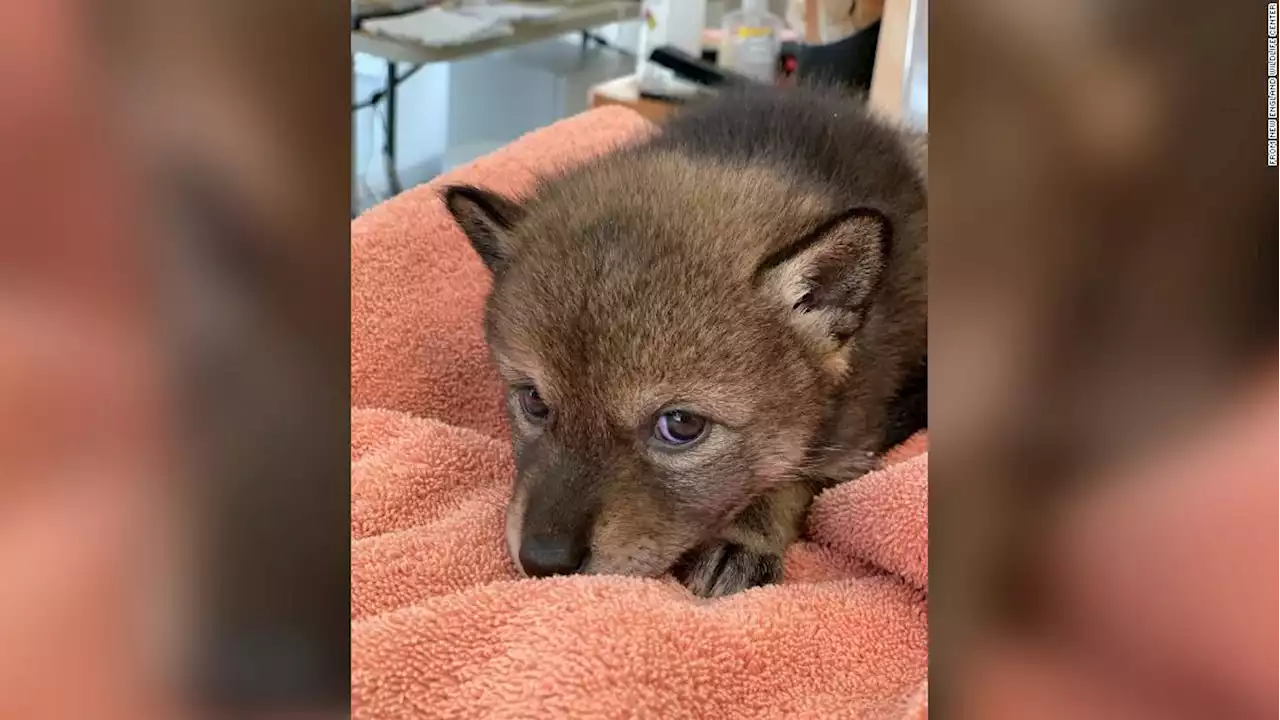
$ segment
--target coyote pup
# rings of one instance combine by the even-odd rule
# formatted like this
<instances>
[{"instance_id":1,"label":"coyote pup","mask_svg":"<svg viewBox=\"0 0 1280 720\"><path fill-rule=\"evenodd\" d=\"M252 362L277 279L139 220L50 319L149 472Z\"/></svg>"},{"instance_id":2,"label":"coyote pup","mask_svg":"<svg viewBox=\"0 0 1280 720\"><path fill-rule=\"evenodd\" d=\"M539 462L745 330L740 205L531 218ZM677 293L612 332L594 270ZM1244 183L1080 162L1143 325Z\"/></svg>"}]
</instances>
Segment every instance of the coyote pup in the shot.
<instances>
[{"instance_id":1,"label":"coyote pup","mask_svg":"<svg viewBox=\"0 0 1280 720\"><path fill-rule=\"evenodd\" d=\"M879 453L925 425L927 211L921 158L904 134L873 121L854 99L816 89L758 89L725 95L686 110L649 139L542 182L530 197L515 201L469 185L446 188L443 200L494 277L484 322L493 360L506 382L517 473L507 524L508 547L517 567L530 576L582 573L658 576L671 571L698 596L721 596L781 579L783 550L799 536L814 493L873 469Z\"/></svg>"}]
</instances>

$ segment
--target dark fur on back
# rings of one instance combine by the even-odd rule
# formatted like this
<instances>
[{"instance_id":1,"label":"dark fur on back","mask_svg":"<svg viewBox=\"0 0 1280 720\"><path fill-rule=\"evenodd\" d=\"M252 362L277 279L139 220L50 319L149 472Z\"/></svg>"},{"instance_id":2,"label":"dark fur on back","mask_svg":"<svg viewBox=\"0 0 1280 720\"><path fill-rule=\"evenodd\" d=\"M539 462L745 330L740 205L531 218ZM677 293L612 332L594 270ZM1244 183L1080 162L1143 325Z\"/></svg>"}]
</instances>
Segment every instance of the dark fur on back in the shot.
<instances>
[{"instance_id":1,"label":"dark fur on back","mask_svg":"<svg viewBox=\"0 0 1280 720\"><path fill-rule=\"evenodd\" d=\"M850 99L820 90L754 90L691 107L648 139L541 182L532 196L516 202L470 186L446 189L446 203L495 277L484 324L496 364L512 388L511 415L518 475L509 517L509 542L518 567L654 575L676 567L688 586L701 594L718 595L777 578L782 550L795 538L814 490L870 470L876 454L924 425L926 352L926 198L919 163L905 135L873 121ZM674 408L708 418L710 430L696 443L675 450L653 442L656 418ZM545 417L532 418L520 399L533 391L548 408Z\"/></svg>"},{"instance_id":2,"label":"dark fur on back","mask_svg":"<svg viewBox=\"0 0 1280 720\"><path fill-rule=\"evenodd\" d=\"M812 88L770 89L758 88L728 92L704 104L696 105L674 117L647 146L673 149L693 156L772 165L808 178L850 198L887 203L920 193L922 181L912 169L897 132L869 119L864 107L839 90Z\"/></svg>"}]
</instances>

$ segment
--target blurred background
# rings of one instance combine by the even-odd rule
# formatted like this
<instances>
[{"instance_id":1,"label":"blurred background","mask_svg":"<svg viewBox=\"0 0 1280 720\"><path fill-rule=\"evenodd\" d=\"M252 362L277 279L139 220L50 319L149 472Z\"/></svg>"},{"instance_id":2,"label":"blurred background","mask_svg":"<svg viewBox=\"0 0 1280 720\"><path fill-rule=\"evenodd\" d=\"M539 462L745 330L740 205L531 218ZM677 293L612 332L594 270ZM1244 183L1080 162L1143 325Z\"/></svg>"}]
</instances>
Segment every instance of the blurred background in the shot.
<instances>
[{"instance_id":1,"label":"blurred background","mask_svg":"<svg viewBox=\"0 0 1280 720\"><path fill-rule=\"evenodd\" d=\"M349 12L308 3L212 3L201 0L94 2L57 0L14 9L0 36L0 76L11 102L0 113L5 227L0 232L0 543L0 717L141 718L195 713L250 717L287 711L345 716L349 686L348 437Z\"/></svg>"},{"instance_id":2,"label":"blurred background","mask_svg":"<svg viewBox=\"0 0 1280 720\"><path fill-rule=\"evenodd\" d=\"M672 110L686 88L656 88L639 80L648 52L662 45L675 46L714 65L728 65L720 51L726 25L749 8L777 23L776 74L781 81L791 72L786 63L808 39L805 35L805 0L763 0L756 6L737 0L544 0L537 2L502 2L494 0L353 0L353 208L356 212L494 150L528 132L597 105L624 104L657 118ZM859 34L873 53L885 2L811 0L816 11L813 46L837 46ZM927 1L893 1L892 13L901 13L904 29L910 22L910 66L921 69L905 79L912 96L908 104L922 124L927 102L927 24L912 19L927 16ZM842 59L856 72L870 72L874 55Z\"/></svg>"},{"instance_id":3,"label":"blurred background","mask_svg":"<svg viewBox=\"0 0 1280 720\"><path fill-rule=\"evenodd\" d=\"M0 718L348 715L349 223L352 213L558 118L607 102L665 114L680 86L638 87L636 19L597 22L507 47L522 21L479 41L482 52L443 59L354 27L354 5L193 0L53 0L12 6L0 37L0 275ZM933 297L931 678L934 713L964 717L1273 717L1276 713L1276 301L1277 171L1267 162L1267 17L1263 3L976 1L928 8L931 81L905 60L887 86L904 122L929 127ZM858 35L858 26L794 21L793 7L769 7L803 45L829 45ZM388 153L387 61L400 73L394 153ZM734 9L708 2L697 44Z\"/></svg>"},{"instance_id":4,"label":"blurred background","mask_svg":"<svg viewBox=\"0 0 1280 720\"><path fill-rule=\"evenodd\" d=\"M933 706L970 717L1268 717L1277 710L1276 319L1277 174L1268 160L1268 8L1253 2L1207 6L1192 2L981 2L936 4L931 13L931 471L931 679Z\"/></svg>"}]
</instances>

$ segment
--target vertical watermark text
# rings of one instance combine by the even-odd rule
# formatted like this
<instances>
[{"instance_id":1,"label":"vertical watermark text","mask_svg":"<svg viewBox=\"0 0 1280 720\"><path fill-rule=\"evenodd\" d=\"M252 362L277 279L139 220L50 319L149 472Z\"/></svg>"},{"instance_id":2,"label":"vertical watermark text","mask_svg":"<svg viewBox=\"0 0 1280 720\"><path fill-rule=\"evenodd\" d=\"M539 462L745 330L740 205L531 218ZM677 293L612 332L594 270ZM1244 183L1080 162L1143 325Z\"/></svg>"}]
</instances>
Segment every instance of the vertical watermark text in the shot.
<instances>
[{"instance_id":1,"label":"vertical watermark text","mask_svg":"<svg viewBox=\"0 0 1280 720\"><path fill-rule=\"evenodd\" d=\"M1278 39L1277 34L1277 2L1270 2L1267 7L1267 106L1268 110L1267 121L1268 166L1276 167L1278 163L1278 125L1279 120L1277 112L1278 96L1280 92L1277 70Z\"/></svg>"}]
</instances>

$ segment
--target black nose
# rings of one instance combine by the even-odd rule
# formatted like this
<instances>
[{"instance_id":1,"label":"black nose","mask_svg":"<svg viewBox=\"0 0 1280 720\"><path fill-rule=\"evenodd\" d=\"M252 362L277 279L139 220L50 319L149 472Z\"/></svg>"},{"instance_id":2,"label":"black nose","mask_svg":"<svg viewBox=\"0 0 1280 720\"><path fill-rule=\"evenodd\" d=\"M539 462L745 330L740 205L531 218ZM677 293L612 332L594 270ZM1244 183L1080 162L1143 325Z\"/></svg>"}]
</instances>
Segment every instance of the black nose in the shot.
<instances>
[{"instance_id":1,"label":"black nose","mask_svg":"<svg viewBox=\"0 0 1280 720\"><path fill-rule=\"evenodd\" d=\"M568 536L537 534L524 536L519 551L519 561L524 571L531 577L545 577L555 575L568 575L576 572L582 567L588 552L587 544L576 540Z\"/></svg>"}]
</instances>

